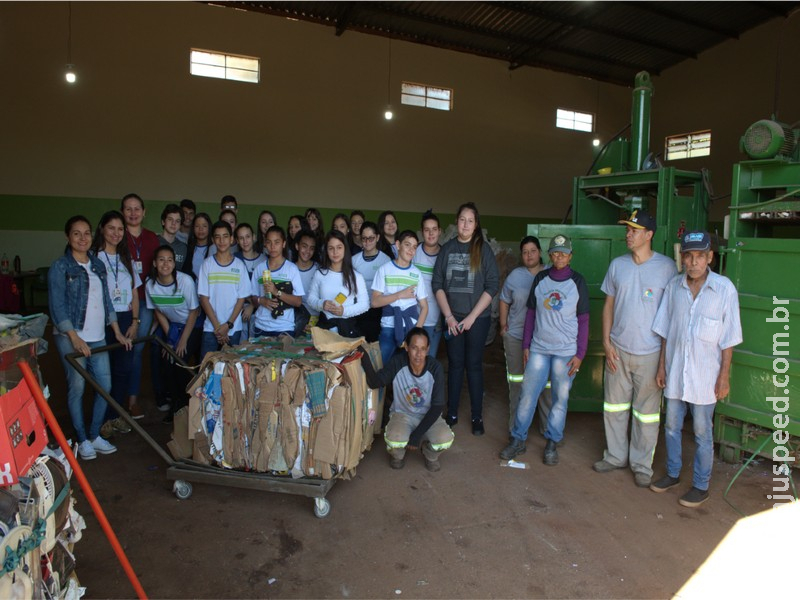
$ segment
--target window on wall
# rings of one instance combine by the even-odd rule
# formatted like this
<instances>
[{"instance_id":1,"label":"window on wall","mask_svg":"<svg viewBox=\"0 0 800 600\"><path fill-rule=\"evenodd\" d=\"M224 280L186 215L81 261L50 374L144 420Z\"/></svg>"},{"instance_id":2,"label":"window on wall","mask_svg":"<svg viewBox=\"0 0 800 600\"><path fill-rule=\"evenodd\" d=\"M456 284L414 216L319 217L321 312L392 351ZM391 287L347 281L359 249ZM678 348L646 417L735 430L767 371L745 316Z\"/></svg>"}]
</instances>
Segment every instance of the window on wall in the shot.
<instances>
[{"instance_id":1,"label":"window on wall","mask_svg":"<svg viewBox=\"0 0 800 600\"><path fill-rule=\"evenodd\" d=\"M667 136L665 140L665 160L674 160L705 156L709 156L711 152L711 130L706 130L691 133Z\"/></svg>"},{"instance_id":2,"label":"window on wall","mask_svg":"<svg viewBox=\"0 0 800 600\"><path fill-rule=\"evenodd\" d=\"M430 86L422 84L407 82L402 82L401 91L401 103L406 105L417 106L447 111L452 110L453 93L452 89Z\"/></svg>"},{"instance_id":3,"label":"window on wall","mask_svg":"<svg viewBox=\"0 0 800 600\"><path fill-rule=\"evenodd\" d=\"M594 123L594 114L583 113L566 109L557 109L556 127L561 128L587 132L592 132Z\"/></svg>"},{"instance_id":4,"label":"window on wall","mask_svg":"<svg viewBox=\"0 0 800 600\"><path fill-rule=\"evenodd\" d=\"M260 59L256 57L228 54L205 50L191 49L190 70L191 75L255 83L259 83L260 67Z\"/></svg>"}]
</instances>

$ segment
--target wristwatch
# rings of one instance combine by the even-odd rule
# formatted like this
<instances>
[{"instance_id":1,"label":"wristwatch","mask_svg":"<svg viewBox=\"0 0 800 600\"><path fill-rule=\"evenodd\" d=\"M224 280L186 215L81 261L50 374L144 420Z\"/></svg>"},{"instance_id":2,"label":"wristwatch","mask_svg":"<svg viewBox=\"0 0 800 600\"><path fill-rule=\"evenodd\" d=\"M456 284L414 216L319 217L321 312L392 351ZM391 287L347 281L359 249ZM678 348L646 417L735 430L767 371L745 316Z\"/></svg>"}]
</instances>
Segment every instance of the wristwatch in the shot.
<instances>
[{"instance_id":1,"label":"wristwatch","mask_svg":"<svg viewBox=\"0 0 800 600\"><path fill-rule=\"evenodd\" d=\"M234 328L234 324L232 322L228 321L226 323L228 326L229 330L232 330Z\"/></svg>"},{"instance_id":2,"label":"wristwatch","mask_svg":"<svg viewBox=\"0 0 800 600\"><path fill-rule=\"evenodd\" d=\"M276 297L279 298L282 296L282 291L280 290L279 289L276 293Z\"/></svg>"}]
</instances>

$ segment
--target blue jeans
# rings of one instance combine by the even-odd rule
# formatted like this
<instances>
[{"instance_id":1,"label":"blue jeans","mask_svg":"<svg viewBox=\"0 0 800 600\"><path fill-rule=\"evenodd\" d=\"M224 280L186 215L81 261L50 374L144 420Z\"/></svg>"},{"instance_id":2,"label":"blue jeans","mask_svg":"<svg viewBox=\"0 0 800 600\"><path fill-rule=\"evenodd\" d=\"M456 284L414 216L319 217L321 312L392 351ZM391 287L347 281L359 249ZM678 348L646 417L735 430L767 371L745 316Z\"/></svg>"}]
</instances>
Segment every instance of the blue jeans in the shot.
<instances>
[{"instance_id":1,"label":"blue jeans","mask_svg":"<svg viewBox=\"0 0 800 600\"><path fill-rule=\"evenodd\" d=\"M383 367L385 367L398 348L394 338L395 329L392 327L381 327L378 341L380 346Z\"/></svg>"},{"instance_id":2,"label":"blue jeans","mask_svg":"<svg viewBox=\"0 0 800 600\"><path fill-rule=\"evenodd\" d=\"M141 384L142 356L146 343L134 344L132 366L130 374L130 379L128 393L131 396L138 396L140 391ZM153 320L154 315L153 310L146 307L145 302L140 301L139 314L140 322L137 333L137 337L144 337L149 335Z\"/></svg>"},{"instance_id":3,"label":"blue jeans","mask_svg":"<svg viewBox=\"0 0 800 600\"><path fill-rule=\"evenodd\" d=\"M682 431L684 420L687 410L691 411L696 446L693 469L693 486L701 490L708 490L713 464L713 417L716 404L700 405L688 403L681 400L671 399L666 399L667 405L666 412L665 433L667 456L667 474L671 477L679 478L682 466Z\"/></svg>"},{"instance_id":4,"label":"blue jeans","mask_svg":"<svg viewBox=\"0 0 800 600\"><path fill-rule=\"evenodd\" d=\"M252 337L278 337L285 334L285 335L294 336L294 331L290 330L286 331L267 331L259 329L253 322L252 327ZM244 325L247 326L247 324Z\"/></svg>"},{"instance_id":5,"label":"blue jeans","mask_svg":"<svg viewBox=\"0 0 800 600\"><path fill-rule=\"evenodd\" d=\"M428 333L429 339L429 348L428 355L435 359L442 336L442 331L441 326L438 324L434 326L424 326L425 331Z\"/></svg>"},{"instance_id":6,"label":"blue jeans","mask_svg":"<svg viewBox=\"0 0 800 600\"><path fill-rule=\"evenodd\" d=\"M469 330L449 339L446 343L448 360L448 416L457 417L464 373L466 369L467 382L471 403L471 416L472 420L482 419L482 404L484 392L483 377L483 353L490 325L490 317L481 317L477 319ZM465 317L457 317L458 322Z\"/></svg>"},{"instance_id":7,"label":"blue jeans","mask_svg":"<svg viewBox=\"0 0 800 600\"><path fill-rule=\"evenodd\" d=\"M104 421L108 403L99 393L95 394L94 403L92 411L92 419L87 437L84 421L83 400L85 381L81 375L66 361L65 356L75 352L74 348L67 335L55 334L54 339L66 373L67 385L67 398L68 408L76 435L79 443L88 439L93 440L99 436L100 429ZM99 386L107 392L111 390L111 378L110 363L108 353L104 352L90 355L88 359L84 357L77 359L78 363L86 369ZM86 344L92 349L104 346L105 340Z\"/></svg>"},{"instance_id":8,"label":"blue jeans","mask_svg":"<svg viewBox=\"0 0 800 600\"><path fill-rule=\"evenodd\" d=\"M537 405L539 397L546 385L549 377L551 384L552 406L547 419L545 438L557 443L562 440L566 420L569 395L574 375L570 378L568 362L574 357L542 354L531 351L525 368L522 386L511 435L518 440L526 440Z\"/></svg>"},{"instance_id":9,"label":"blue jeans","mask_svg":"<svg viewBox=\"0 0 800 600\"><path fill-rule=\"evenodd\" d=\"M202 334L200 349L200 357L201 363L208 352L218 351L221 347L216 338L213 332L204 332ZM230 341L229 345L234 346L239 344L241 335L241 331L239 331L229 336Z\"/></svg>"},{"instance_id":10,"label":"blue jeans","mask_svg":"<svg viewBox=\"0 0 800 600\"><path fill-rule=\"evenodd\" d=\"M127 399L130 382L133 352L122 347L108 352L111 372L111 382L110 395L116 402L124 407L127 406ZM119 329L124 335L132 323L132 311L116 312ZM105 342L109 345L118 343L112 328L107 325ZM108 405L105 420L116 419L119 415L112 406Z\"/></svg>"}]
</instances>

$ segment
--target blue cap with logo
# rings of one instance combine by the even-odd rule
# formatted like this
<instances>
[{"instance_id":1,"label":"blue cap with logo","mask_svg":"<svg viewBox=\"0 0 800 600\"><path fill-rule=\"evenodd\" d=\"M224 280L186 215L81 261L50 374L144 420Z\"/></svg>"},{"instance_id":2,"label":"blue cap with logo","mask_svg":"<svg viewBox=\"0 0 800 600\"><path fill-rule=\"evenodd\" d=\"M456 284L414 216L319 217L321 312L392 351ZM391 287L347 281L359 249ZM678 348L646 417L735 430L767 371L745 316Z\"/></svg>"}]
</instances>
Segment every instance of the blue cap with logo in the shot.
<instances>
[{"instance_id":1,"label":"blue cap with logo","mask_svg":"<svg viewBox=\"0 0 800 600\"><path fill-rule=\"evenodd\" d=\"M685 233L681 241L681 252L696 251L703 251L710 250L711 242L709 234L704 231L694 231Z\"/></svg>"}]
</instances>

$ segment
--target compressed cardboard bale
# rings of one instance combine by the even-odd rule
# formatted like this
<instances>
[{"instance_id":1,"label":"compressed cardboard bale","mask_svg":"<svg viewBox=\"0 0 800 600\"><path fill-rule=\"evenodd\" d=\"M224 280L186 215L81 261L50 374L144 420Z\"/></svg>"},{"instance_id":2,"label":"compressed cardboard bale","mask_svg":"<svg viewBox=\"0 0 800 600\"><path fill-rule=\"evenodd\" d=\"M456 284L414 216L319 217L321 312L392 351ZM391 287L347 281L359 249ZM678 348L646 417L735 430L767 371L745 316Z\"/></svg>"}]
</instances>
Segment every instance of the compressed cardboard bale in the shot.
<instances>
[{"instance_id":1,"label":"compressed cardboard bale","mask_svg":"<svg viewBox=\"0 0 800 600\"><path fill-rule=\"evenodd\" d=\"M189 458L193 456L194 445L188 434L188 427L189 407L184 406L174 413L173 430L171 440L166 444L173 457L177 460Z\"/></svg>"}]
</instances>

